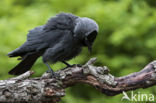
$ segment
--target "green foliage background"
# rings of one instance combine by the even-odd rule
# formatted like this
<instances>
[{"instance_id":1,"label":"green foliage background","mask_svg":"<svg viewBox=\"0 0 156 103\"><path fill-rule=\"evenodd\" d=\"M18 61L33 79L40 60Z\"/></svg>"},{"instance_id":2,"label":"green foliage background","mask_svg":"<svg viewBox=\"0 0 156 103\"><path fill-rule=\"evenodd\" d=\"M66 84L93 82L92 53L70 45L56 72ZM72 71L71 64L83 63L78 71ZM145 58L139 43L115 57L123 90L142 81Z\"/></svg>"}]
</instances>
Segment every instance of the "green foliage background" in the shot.
<instances>
[{"instance_id":1,"label":"green foliage background","mask_svg":"<svg viewBox=\"0 0 156 103\"><path fill-rule=\"evenodd\" d=\"M98 57L97 65L107 65L110 69L112 74L116 76L122 76L134 72L136 72L143 68L149 62L156 59L156 0L1 0L0 5L0 69L0 79L6 79L12 77L6 73L18 63L17 58L9 58L5 55L11 51L18 47L25 42L28 31L29 30L37 26L45 24L50 17L55 15L60 12L68 12L73 13L79 16L84 16L89 17L95 20L99 24L100 30L96 40L93 47L93 53L90 55L85 47L81 54L77 57L69 61L70 64L82 64L86 62L89 58L94 57ZM62 99L61 103L119 103L121 99L122 95L123 94L112 97L109 97L100 93L93 88L87 85L79 84L74 87L67 89L67 95ZM34 72L36 73L32 76L39 76L48 69L42 62L41 57L33 67ZM138 91L142 93L152 93L156 95L155 87L144 89L135 90L136 94ZM56 70L65 67L65 64L58 63L52 66ZM128 102L127 100L122 102Z\"/></svg>"}]
</instances>

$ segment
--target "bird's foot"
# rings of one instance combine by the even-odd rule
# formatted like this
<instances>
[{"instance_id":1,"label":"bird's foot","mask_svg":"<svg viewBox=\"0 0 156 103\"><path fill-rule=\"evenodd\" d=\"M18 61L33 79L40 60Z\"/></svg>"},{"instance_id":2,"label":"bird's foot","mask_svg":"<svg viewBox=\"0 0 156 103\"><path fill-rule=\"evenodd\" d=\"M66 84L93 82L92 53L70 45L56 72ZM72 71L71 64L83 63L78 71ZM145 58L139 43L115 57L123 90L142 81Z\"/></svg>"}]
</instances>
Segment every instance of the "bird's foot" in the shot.
<instances>
[{"instance_id":1,"label":"bird's foot","mask_svg":"<svg viewBox=\"0 0 156 103\"><path fill-rule=\"evenodd\" d=\"M59 78L61 76L57 73L55 71L51 77L54 78Z\"/></svg>"},{"instance_id":2,"label":"bird's foot","mask_svg":"<svg viewBox=\"0 0 156 103\"><path fill-rule=\"evenodd\" d=\"M80 64L72 64L74 65L69 65L62 69L63 70L68 69L66 68L77 67L82 67L82 65Z\"/></svg>"},{"instance_id":3,"label":"bird's foot","mask_svg":"<svg viewBox=\"0 0 156 103\"><path fill-rule=\"evenodd\" d=\"M82 65L80 64L72 64L74 65L70 65L69 67L82 67ZM66 67L68 68L68 66Z\"/></svg>"},{"instance_id":4,"label":"bird's foot","mask_svg":"<svg viewBox=\"0 0 156 103\"><path fill-rule=\"evenodd\" d=\"M51 73L51 78L59 78L59 74L54 72L53 70L48 63L45 63L48 68L48 71L46 72Z\"/></svg>"},{"instance_id":5,"label":"bird's foot","mask_svg":"<svg viewBox=\"0 0 156 103\"><path fill-rule=\"evenodd\" d=\"M46 73L50 73L51 74L51 78L59 78L61 76L59 74L55 72L51 69L50 69L46 71L48 72Z\"/></svg>"}]
</instances>

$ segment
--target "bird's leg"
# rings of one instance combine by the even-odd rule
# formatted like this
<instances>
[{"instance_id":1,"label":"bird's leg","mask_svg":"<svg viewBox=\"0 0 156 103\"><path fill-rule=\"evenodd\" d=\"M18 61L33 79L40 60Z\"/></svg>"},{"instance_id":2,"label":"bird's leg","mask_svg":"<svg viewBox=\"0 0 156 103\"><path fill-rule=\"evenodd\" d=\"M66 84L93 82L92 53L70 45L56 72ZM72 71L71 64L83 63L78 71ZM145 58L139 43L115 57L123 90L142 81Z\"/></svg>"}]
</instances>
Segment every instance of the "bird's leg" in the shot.
<instances>
[{"instance_id":1,"label":"bird's leg","mask_svg":"<svg viewBox=\"0 0 156 103\"><path fill-rule=\"evenodd\" d=\"M80 67L82 66L79 64L75 64L71 65L68 63L64 61L61 62L63 63L68 67L63 68L65 69L69 67L77 66Z\"/></svg>"},{"instance_id":2,"label":"bird's leg","mask_svg":"<svg viewBox=\"0 0 156 103\"><path fill-rule=\"evenodd\" d=\"M64 61L61 62L63 63L68 67L72 67L74 65L71 65L68 63Z\"/></svg>"},{"instance_id":3,"label":"bird's leg","mask_svg":"<svg viewBox=\"0 0 156 103\"><path fill-rule=\"evenodd\" d=\"M55 77L59 77L59 74L55 73L48 63L45 63L49 70L46 72L50 72L53 79L54 76Z\"/></svg>"}]
</instances>

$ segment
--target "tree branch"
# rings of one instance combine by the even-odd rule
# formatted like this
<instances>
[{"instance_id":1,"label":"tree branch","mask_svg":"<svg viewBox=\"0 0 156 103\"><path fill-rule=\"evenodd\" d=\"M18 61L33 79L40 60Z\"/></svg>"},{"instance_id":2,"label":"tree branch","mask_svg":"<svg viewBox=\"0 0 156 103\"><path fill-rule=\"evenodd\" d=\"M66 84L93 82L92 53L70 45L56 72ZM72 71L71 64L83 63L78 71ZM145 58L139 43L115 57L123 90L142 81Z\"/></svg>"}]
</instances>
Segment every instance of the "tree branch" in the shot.
<instances>
[{"instance_id":1,"label":"tree branch","mask_svg":"<svg viewBox=\"0 0 156 103\"><path fill-rule=\"evenodd\" d=\"M6 80L0 80L0 102L15 102L13 103L22 102L27 102L32 103L36 102L41 103L48 103L50 102L55 103L59 101L60 101L61 97L66 95L65 94L65 88L70 87L78 83L81 83L88 84L95 87L98 90L107 95L112 96L116 95L123 92L124 91L134 90L140 88L145 88L150 87L156 84L156 61L154 61L150 63L144 68L141 71L130 74L126 76L120 77L115 77L109 73L109 69L105 66L103 67L99 67L93 66L93 64L96 60L96 58L92 58L84 65L80 67L75 65L75 66L57 71L57 72L60 76L56 78L51 78L50 73L45 73L40 77L34 78L30 78L28 77L34 73L31 71L29 71L17 77Z\"/></svg>"}]
</instances>

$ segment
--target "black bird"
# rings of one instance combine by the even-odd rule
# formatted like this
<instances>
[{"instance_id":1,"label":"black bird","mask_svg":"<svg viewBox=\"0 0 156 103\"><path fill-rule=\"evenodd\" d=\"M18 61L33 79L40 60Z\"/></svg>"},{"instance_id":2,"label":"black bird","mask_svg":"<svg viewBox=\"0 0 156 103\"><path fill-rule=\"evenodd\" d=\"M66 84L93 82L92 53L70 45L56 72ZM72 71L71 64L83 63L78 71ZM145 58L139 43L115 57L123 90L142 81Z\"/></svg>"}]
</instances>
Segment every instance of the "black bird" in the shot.
<instances>
[{"instance_id":1,"label":"black bird","mask_svg":"<svg viewBox=\"0 0 156 103\"><path fill-rule=\"evenodd\" d=\"M66 63L66 61L71 59L76 56L81 52L82 47L87 46L90 52L91 52L92 45L95 39L98 32L98 27L97 23L93 20L89 18L85 17L79 17L69 13L62 13L58 14L54 17L50 18L46 24L35 28L29 31L28 35L27 36L27 41L20 47L9 53L8 54L9 57L15 57L20 56L21 58L17 59L22 61L12 69L9 73L10 74L14 75L18 75L23 73L29 70L38 58L41 56L43 57L43 61L48 67L51 71L53 76L55 74L48 64L48 62L55 63L59 61L67 65L68 66L70 66L70 64Z\"/></svg>"}]
</instances>

